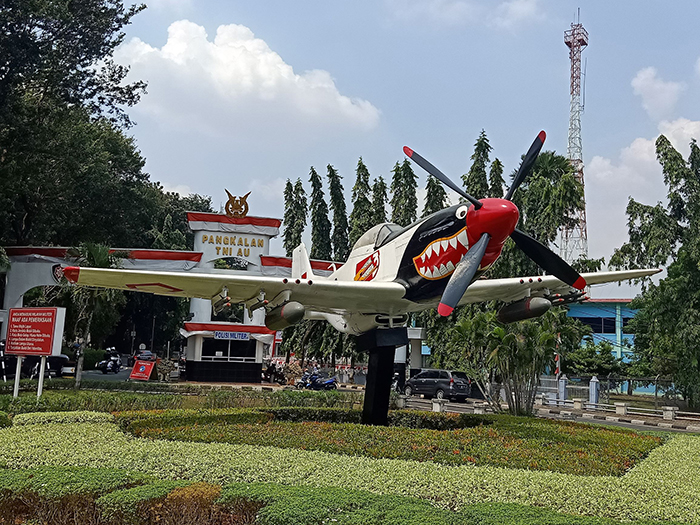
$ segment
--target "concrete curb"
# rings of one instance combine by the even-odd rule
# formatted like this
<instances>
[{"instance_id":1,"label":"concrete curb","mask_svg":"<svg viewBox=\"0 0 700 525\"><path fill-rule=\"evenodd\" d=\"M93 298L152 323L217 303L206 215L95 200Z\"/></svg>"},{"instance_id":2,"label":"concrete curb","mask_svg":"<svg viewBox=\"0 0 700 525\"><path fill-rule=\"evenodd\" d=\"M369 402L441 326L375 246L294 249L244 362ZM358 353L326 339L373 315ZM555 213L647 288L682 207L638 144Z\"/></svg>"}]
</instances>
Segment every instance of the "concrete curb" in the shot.
<instances>
[{"instance_id":1,"label":"concrete curb","mask_svg":"<svg viewBox=\"0 0 700 525\"><path fill-rule=\"evenodd\" d=\"M672 422L661 420L657 421L646 419L638 419L586 412L579 413L570 411L554 409L538 408L537 415L541 417L546 417L549 415L555 416L574 421L579 419L597 421L607 421L621 423L626 423L636 425L641 425L666 429L684 430L694 432L700 432L700 423L676 421Z\"/></svg>"}]
</instances>

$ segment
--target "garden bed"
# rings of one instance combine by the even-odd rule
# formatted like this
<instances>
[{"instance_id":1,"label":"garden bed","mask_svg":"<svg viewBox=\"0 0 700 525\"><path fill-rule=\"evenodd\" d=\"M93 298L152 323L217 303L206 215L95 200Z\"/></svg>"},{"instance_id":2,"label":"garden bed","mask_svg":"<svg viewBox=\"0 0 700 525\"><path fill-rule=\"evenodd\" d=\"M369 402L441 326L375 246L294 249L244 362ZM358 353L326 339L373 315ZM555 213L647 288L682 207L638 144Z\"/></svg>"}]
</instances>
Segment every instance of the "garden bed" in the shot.
<instances>
[{"instance_id":1,"label":"garden bed","mask_svg":"<svg viewBox=\"0 0 700 525\"><path fill-rule=\"evenodd\" d=\"M620 429L603 428L568 422L506 416L485 416L446 414L412 411L391 411L389 427L375 427L357 424L361 417L361 411L283 408L257 411L236 410L192 411L173 411L117 414L117 419L123 427L138 437L197 442L242 444L311 450L355 456L435 462L448 465L472 464L599 476L621 476L663 442L661 438Z\"/></svg>"}]
</instances>

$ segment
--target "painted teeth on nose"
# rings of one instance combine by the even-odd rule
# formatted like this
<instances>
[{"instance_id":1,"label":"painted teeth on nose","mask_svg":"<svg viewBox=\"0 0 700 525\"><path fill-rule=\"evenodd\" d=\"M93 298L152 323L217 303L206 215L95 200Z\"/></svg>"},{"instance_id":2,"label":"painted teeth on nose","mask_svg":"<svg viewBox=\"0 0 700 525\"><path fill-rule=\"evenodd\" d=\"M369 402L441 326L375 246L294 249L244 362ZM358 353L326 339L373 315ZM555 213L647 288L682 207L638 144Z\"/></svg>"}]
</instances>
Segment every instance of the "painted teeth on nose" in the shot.
<instances>
[{"instance_id":1,"label":"painted teeth on nose","mask_svg":"<svg viewBox=\"0 0 700 525\"><path fill-rule=\"evenodd\" d=\"M455 270L455 265L450 261L449 260L446 266L446 267L449 272L451 272Z\"/></svg>"},{"instance_id":2,"label":"painted teeth on nose","mask_svg":"<svg viewBox=\"0 0 700 525\"><path fill-rule=\"evenodd\" d=\"M440 244L443 252L447 251L448 245L449 245L449 241L447 240L442 240Z\"/></svg>"},{"instance_id":3,"label":"painted teeth on nose","mask_svg":"<svg viewBox=\"0 0 700 525\"><path fill-rule=\"evenodd\" d=\"M421 262L424 263L426 258L426 254L424 252L423 255L421 257Z\"/></svg>"},{"instance_id":4,"label":"painted teeth on nose","mask_svg":"<svg viewBox=\"0 0 700 525\"><path fill-rule=\"evenodd\" d=\"M430 246L429 244L425 252L425 258L430 258L430 255L431 257L433 251L432 244Z\"/></svg>"},{"instance_id":5,"label":"painted teeth on nose","mask_svg":"<svg viewBox=\"0 0 700 525\"><path fill-rule=\"evenodd\" d=\"M434 277L433 276L433 274L430 268L426 268L425 271L424 276L430 278Z\"/></svg>"},{"instance_id":6,"label":"painted teeth on nose","mask_svg":"<svg viewBox=\"0 0 700 525\"><path fill-rule=\"evenodd\" d=\"M441 251L441 247L440 242L435 242L430 245L433 246L433 252L436 253L434 254L439 256Z\"/></svg>"},{"instance_id":7,"label":"painted teeth on nose","mask_svg":"<svg viewBox=\"0 0 700 525\"><path fill-rule=\"evenodd\" d=\"M449 239L449 245L453 248L451 249L456 249L457 247L457 241L456 237L453 237Z\"/></svg>"},{"instance_id":8,"label":"painted teeth on nose","mask_svg":"<svg viewBox=\"0 0 700 525\"><path fill-rule=\"evenodd\" d=\"M425 267L421 267L420 269L419 267L419 273L422 275L426 274L425 273L426 268Z\"/></svg>"},{"instance_id":9,"label":"painted teeth on nose","mask_svg":"<svg viewBox=\"0 0 700 525\"><path fill-rule=\"evenodd\" d=\"M443 276L448 272L447 267L443 264L441 264L438 270L441 276Z\"/></svg>"},{"instance_id":10,"label":"painted teeth on nose","mask_svg":"<svg viewBox=\"0 0 700 525\"><path fill-rule=\"evenodd\" d=\"M465 247L468 247L468 239L467 235L466 230L462 230L457 237L458 241Z\"/></svg>"}]
</instances>

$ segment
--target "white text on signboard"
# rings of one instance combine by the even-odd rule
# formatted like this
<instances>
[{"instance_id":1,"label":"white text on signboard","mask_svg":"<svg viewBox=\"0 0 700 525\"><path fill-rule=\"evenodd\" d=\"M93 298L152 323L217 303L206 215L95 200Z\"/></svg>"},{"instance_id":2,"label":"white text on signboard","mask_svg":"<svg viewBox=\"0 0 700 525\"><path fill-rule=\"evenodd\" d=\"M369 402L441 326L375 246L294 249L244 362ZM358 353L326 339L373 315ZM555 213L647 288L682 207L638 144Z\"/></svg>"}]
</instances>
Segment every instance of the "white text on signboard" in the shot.
<instances>
[{"instance_id":1,"label":"white text on signboard","mask_svg":"<svg viewBox=\"0 0 700 525\"><path fill-rule=\"evenodd\" d=\"M248 341L250 338L250 334L246 332L235 332L215 331L214 336L215 334L215 339L229 340L233 340Z\"/></svg>"}]
</instances>

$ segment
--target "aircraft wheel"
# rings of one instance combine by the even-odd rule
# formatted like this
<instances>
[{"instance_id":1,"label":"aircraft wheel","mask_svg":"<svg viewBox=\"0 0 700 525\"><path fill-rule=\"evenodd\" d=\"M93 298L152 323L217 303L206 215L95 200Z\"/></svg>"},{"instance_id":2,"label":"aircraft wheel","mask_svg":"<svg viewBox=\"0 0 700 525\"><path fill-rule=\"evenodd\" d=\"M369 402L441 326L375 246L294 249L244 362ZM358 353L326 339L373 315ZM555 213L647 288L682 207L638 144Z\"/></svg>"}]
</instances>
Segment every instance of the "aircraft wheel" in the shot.
<instances>
[{"instance_id":1,"label":"aircraft wheel","mask_svg":"<svg viewBox=\"0 0 700 525\"><path fill-rule=\"evenodd\" d=\"M444 391L445 390L439 389L435 392L435 396L434 397L441 400L444 399L445 394Z\"/></svg>"},{"instance_id":2,"label":"aircraft wheel","mask_svg":"<svg viewBox=\"0 0 700 525\"><path fill-rule=\"evenodd\" d=\"M411 397L413 393L412 387L407 385L404 390L404 395Z\"/></svg>"}]
</instances>

